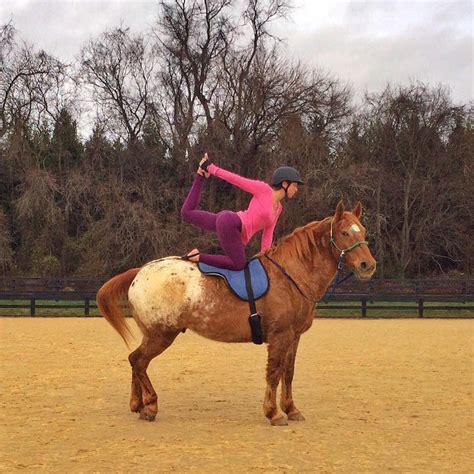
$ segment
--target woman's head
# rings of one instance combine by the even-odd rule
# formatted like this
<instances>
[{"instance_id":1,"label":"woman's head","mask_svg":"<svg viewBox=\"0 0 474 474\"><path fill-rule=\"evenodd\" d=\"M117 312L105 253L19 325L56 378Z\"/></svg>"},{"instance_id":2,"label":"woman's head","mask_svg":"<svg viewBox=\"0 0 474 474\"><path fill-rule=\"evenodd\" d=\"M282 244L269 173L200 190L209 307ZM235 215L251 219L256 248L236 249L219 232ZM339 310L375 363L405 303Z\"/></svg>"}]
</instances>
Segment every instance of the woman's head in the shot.
<instances>
[{"instance_id":1,"label":"woman's head","mask_svg":"<svg viewBox=\"0 0 474 474\"><path fill-rule=\"evenodd\" d=\"M287 166L283 166L276 169L273 174L271 184L274 189L283 189L287 197L291 198L295 195L298 190L298 184L304 184L299 173L295 168Z\"/></svg>"}]
</instances>

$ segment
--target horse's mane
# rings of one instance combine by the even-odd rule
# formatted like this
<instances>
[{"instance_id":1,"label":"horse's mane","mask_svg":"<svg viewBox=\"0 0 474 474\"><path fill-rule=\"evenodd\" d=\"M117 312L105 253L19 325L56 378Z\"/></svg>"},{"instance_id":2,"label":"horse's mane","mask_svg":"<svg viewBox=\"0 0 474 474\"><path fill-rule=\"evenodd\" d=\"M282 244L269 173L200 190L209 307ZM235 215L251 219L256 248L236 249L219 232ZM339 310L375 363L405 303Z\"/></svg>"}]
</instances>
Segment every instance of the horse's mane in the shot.
<instances>
[{"instance_id":1,"label":"horse's mane","mask_svg":"<svg viewBox=\"0 0 474 474\"><path fill-rule=\"evenodd\" d=\"M318 232L321 228L323 224L329 221L331 216L320 221L313 221L303 226L297 228L291 233L281 238L269 249L265 253L271 256L277 253L282 260L289 258L305 259L310 258L314 251L321 243L321 232Z\"/></svg>"}]
</instances>

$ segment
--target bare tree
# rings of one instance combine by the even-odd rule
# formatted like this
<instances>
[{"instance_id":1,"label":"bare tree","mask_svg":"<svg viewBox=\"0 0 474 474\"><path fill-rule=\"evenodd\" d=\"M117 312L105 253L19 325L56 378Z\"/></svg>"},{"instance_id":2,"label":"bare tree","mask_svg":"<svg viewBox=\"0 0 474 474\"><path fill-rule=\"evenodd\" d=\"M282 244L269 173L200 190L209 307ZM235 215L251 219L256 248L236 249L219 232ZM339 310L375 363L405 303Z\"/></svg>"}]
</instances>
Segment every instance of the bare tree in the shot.
<instances>
[{"instance_id":1,"label":"bare tree","mask_svg":"<svg viewBox=\"0 0 474 474\"><path fill-rule=\"evenodd\" d=\"M174 130L173 136L184 146L187 154L190 145L189 140L191 135L196 136L204 118L208 132L212 135L216 122L226 118L222 115L235 113L236 120L241 124L245 119L237 114L244 112L246 99L244 89L251 79L250 72L255 62L259 49L263 51L265 40L271 37L268 28L270 22L284 15L287 10L287 3L280 0L248 0L241 13L241 19L238 19L234 8L233 15L229 7L235 7L237 3L230 0L191 1L175 0L161 2L161 17L156 31L156 35L166 67L163 71L162 82L166 96L165 105L172 99L173 105L165 115L170 128ZM238 124L235 128L242 128Z\"/></svg>"},{"instance_id":2,"label":"bare tree","mask_svg":"<svg viewBox=\"0 0 474 474\"><path fill-rule=\"evenodd\" d=\"M449 230L464 212L465 202L452 199L457 193L454 184L460 171L450 161L447 146L448 140L456 125L456 118L463 110L451 104L447 91L442 87L432 88L422 83L415 83L409 86L393 89L388 86L382 94L368 96L366 140L370 148L369 159L379 168L379 178L377 188L377 212L386 217L386 222L380 230L386 247L386 253L401 276L416 273L419 263L432 264L437 255L441 258L452 259L459 249L451 252L447 249L457 247ZM444 240L444 258L440 256L441 251L435 251L440 239Z\"/></svg>"},{"instance_id":3,"label":"bare tree","mask_svg":"<svg viewBox=\"0 0 474 474\"><path fill-rule=\"evenodd\" d=\"M218 105L219 115L232 136L238 153L242 153L242 142L249 134L253 135L253 146L257 148L266 132L272 128L272 124L268 123L262 127L258 126L270 115L276 116L268 111L277 107L278 97L284 87L283 81L288 80L294 85L298 83L297 90L288 97L289 109L291 109L294 102L298 102L298 97L303 86L301 78L304 74L301 68L297 67L291 70L285 71L284 61L279 59L277 50L271 45L267 45L267 39L274 39L269 30L270 22L285 16L288 10L288 3L280 0L263 1L259 0L249 0L243 15L244 27L251 31L249 43L240 46L231 44L228 38L225 38L227 46L222 52L220 73L223 87Z\"/></svg>"},{"instance_id":4,"label":"bare tree","mask_svg":"<svg viewBox=\"0 0 474 474\"><path fill-rule=\"evenodd\" d=\"M217 84L215 80L217 61L227 46L227 40L235 28L230 21L228 14L228 7L232 4L232 0L209 0L204 2L197 0L189 2L185 0L160 1L161 15L158 25L157 37L163 53L170 58L169 64L174 65L176 69L175 76L185 89L188 97L197 98L201 106L208 125L212 123L213 116L210 106Z\"/></svg>"},{"instance_id":5,"label":"bare tree","mask_svg":"<svg viewBox=\"0 0 474 474\"><path fill-rule=\"evenodd\" d=\"M0 35L0 64L0 139L16 123L27 123L33 128L39 128L46 121L54 121L60 110L65 104L69 97L66 91L66 85L68 81L68 66L43 51L35 51L34 47L25 43L19 44L15 41L15 30L11 24L1 26Z\"/></svg>"},{"instance_id":6,"label":"bare tree","mask_svg":"<svg viewBox=\"0 0 474 474\"><path fill-rule=\"evenodd\" d=\"M109 122L114 133L129 143L136 142L141 132L149 111L151 96L154 90L153 78L155 62L142 35L132 36L127 28L117 28L101 34L99 38L92 40L82 49L80 61L81 65L80 74L82 82L92 88L92 96L105 120Z\"/></svg>"}]
</instances>

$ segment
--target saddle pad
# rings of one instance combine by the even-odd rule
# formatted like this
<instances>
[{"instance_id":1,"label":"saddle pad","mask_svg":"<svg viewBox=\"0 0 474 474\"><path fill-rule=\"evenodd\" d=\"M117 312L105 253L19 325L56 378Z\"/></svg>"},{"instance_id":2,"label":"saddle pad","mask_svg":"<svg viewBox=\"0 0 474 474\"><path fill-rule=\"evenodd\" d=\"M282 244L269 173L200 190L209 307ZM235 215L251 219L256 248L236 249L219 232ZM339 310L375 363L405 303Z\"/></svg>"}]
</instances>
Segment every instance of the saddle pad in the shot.
<instances>
[{"instance_id":1,"label":"saddle pad","mask_svg":"<svg viewBox=\"0 0 474 474\"><path fill-rule=\"evenodd\" d=\"M248 301L244 272L244 270L236 271L226 269L213 266L200 262L198 262L198 267L201 272L208 275L219 276L225 279L228 285L235 295L243 300ZM263 266L258 258L254 258L247 262L248 267L249 266L253 291L255 300L261 297L268 291L269 283L267 274Z\"/></svg>"}]
</instances>

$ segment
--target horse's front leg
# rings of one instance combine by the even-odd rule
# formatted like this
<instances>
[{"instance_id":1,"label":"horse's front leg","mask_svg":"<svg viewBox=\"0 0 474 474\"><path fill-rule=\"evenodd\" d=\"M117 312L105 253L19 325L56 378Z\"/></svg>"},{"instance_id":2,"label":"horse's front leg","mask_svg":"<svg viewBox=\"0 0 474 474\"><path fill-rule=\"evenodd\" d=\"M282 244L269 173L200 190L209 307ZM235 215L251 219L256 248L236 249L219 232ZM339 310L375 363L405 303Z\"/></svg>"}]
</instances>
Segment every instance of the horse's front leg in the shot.
<instances>
[{"instance_id":1,"label":"horse's front leg","mask_svg":"<svg viewBox=\"0 0 474 474\"><path fill-rule=\"evenodd\" d=\"M287 414L289 420L298 421L303 421L305 419L301 412L297 409L294 403L292 393L292 382L294 374L294 368L297 350L299 342L300 336L297 336L289 348L286 355L285 364L282 376L282 381L280 405L281 409Z\"/></svg>"},{"instance_id":2,"label":"horse's front leg","mask_svg":"<svg viewBox=\"0 0 474 474\"><path fill-rule=\"evenodd\" d=\"M287 425L287 418L278 408L276 401L277 388L283 373L288 347L292 345L292 334L288 331L275 335L269 335L267 371L266 375L267 385L263 407L265 416L269 419L272 425Z\"/></svg>"}]
</instances>

